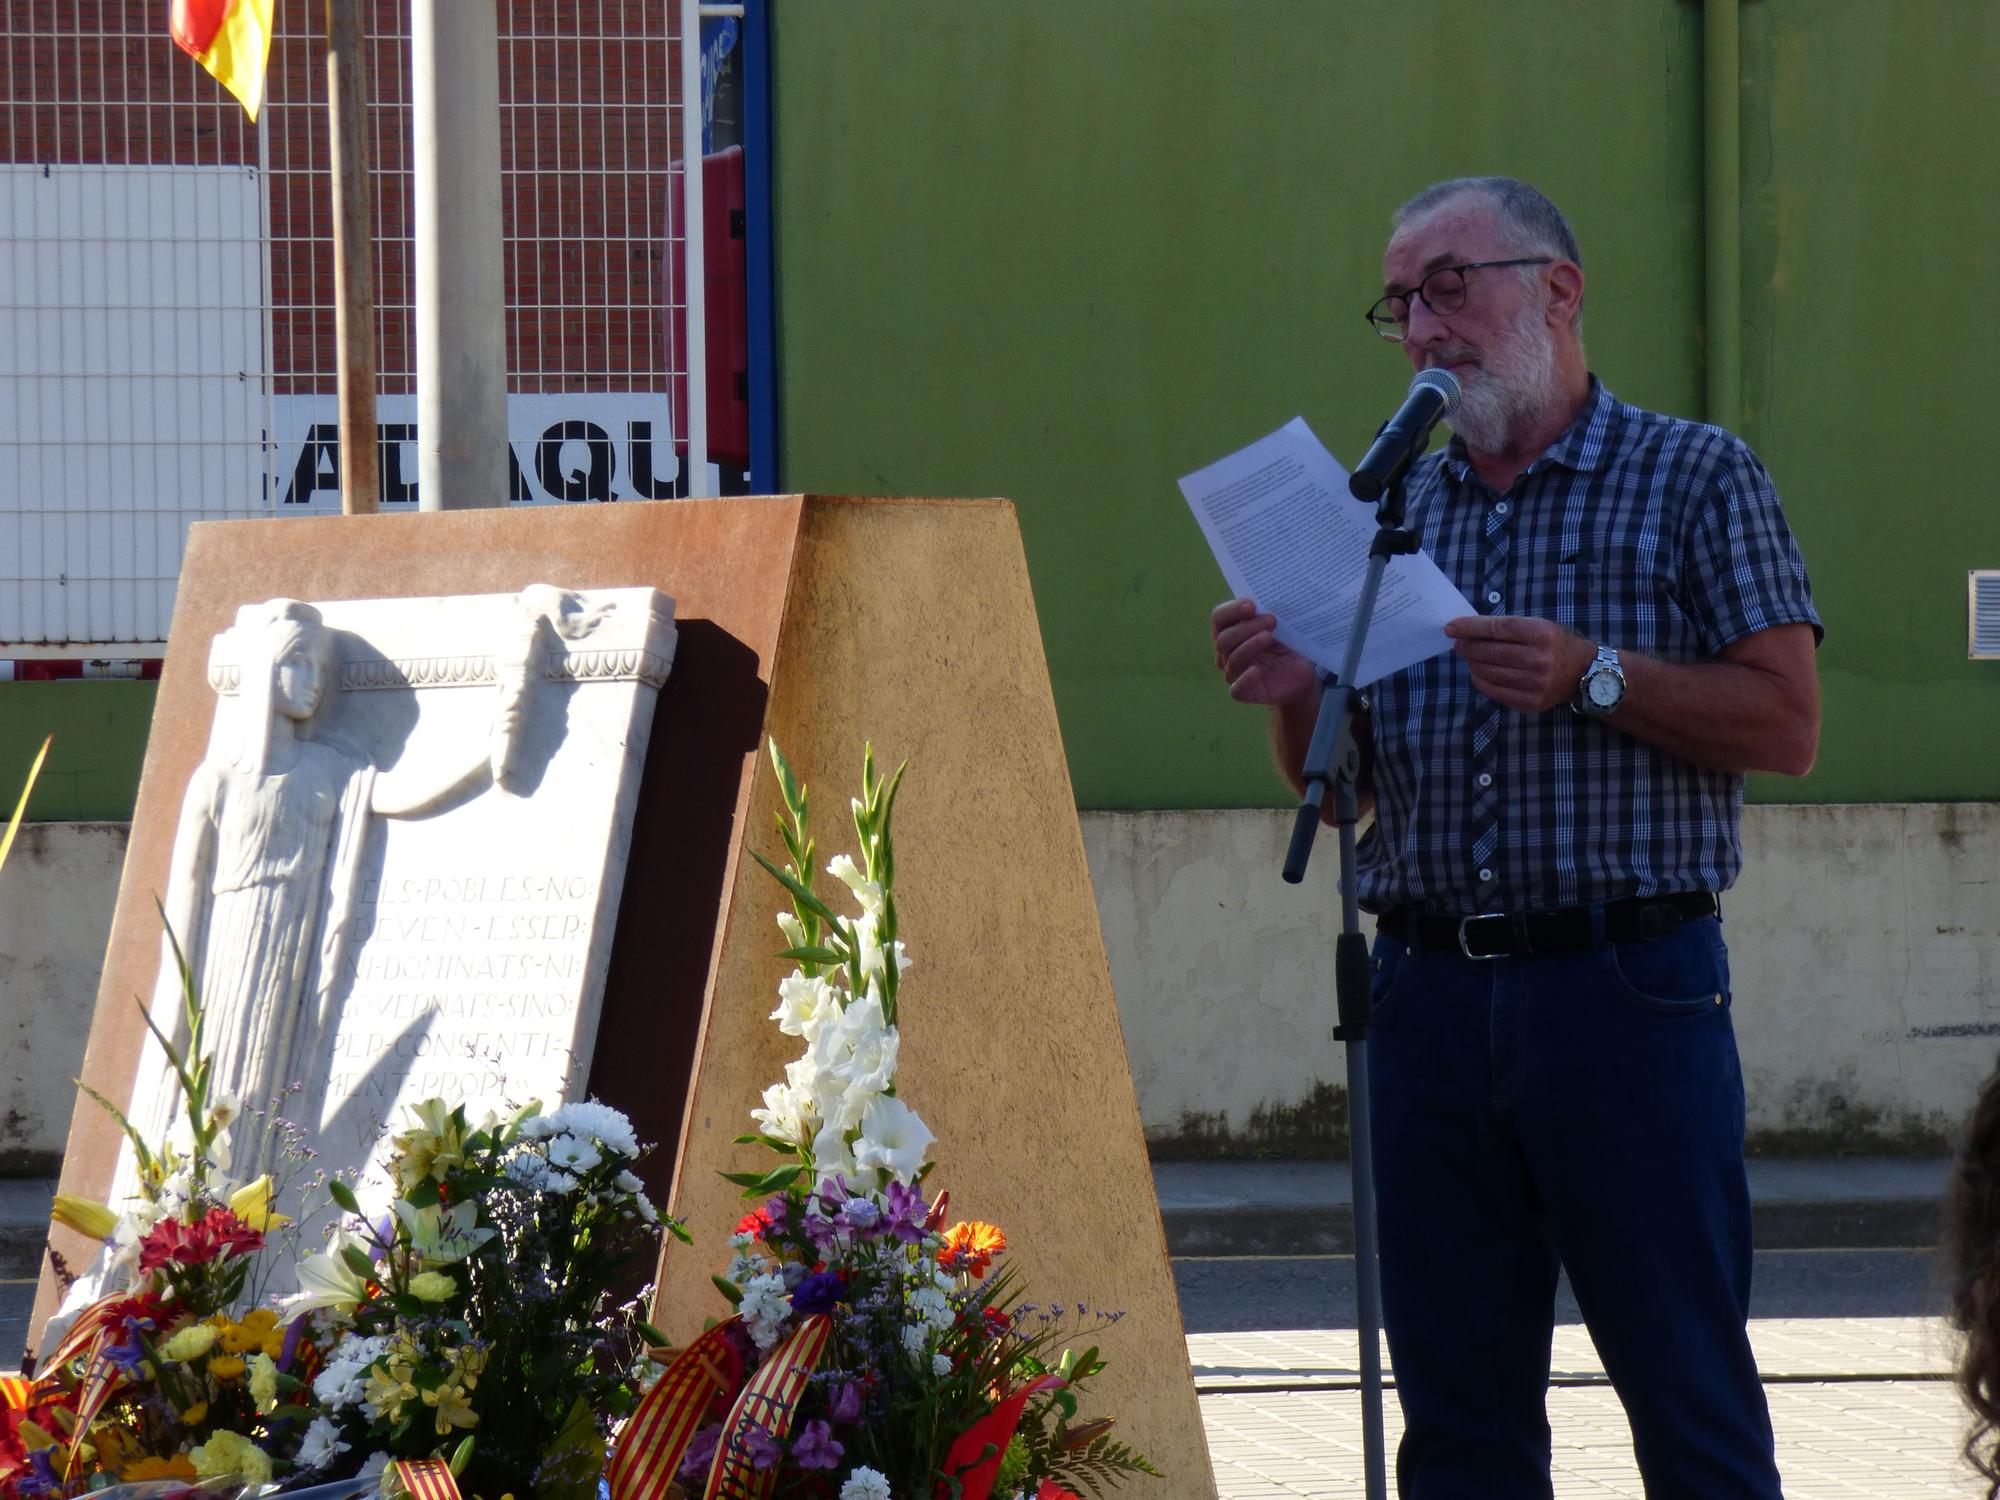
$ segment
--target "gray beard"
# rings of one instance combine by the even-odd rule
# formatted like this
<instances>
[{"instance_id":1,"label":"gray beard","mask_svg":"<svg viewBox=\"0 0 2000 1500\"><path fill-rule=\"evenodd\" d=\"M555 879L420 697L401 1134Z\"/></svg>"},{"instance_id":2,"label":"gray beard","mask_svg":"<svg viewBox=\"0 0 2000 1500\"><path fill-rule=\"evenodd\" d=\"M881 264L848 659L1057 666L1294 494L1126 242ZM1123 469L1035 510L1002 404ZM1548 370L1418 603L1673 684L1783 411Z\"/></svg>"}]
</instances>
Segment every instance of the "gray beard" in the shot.
<instances>
[{"instance_id":1,"label":"gray beard","mask_svg":"<svg viewBox=\"0 0 2000 1500\"><path fill-rule=\"evenodd\" d=\"M1505 452L1511 440L1556 404L1560 396L1554 343L1543 325L1540 310L1529 302L1506 333L1487 350L1477 372L1462 382L1462 402L1448 425L1474 452L1491 453Z\"/></svg>"}]
</instances>

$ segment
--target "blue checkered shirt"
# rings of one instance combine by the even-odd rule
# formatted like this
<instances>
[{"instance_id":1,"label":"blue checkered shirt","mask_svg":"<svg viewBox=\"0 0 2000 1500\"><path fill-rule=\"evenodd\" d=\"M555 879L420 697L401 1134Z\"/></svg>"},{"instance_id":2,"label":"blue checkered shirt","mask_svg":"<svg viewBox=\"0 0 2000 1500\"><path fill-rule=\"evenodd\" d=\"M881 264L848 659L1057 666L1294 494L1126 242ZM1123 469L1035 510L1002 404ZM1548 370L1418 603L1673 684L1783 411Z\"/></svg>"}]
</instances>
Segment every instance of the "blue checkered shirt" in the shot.
<instances>
[{"instance_id":1,"label":"blue checkered shirt","mask_svg":"<svg viewBox=\"0 0 2000 1500\"><path fill-rule=\"evenodd\" d=\"M1412 468L1407 523L1428 553L1481 613L1535 616L1558 622L1592 641L1670 662L1708 661L1739 638L1776 626L1807 622L1820 634L1805 568L1766 471L1744 442L1722 430L1626 406L1593 378L1590 399L1578 419L1502 497L1478 480L1458 439ZM1402 905L1452 914L1550 909L1664 892L1725 889L1739 873L1742 776L1700 768L1563 706L1531 716L1503 707L1473 689L1463 660L1447 652L1372 686L1376 820L1360 845L1360 898L1371 911Z\"/></svg>"}]
</instances>

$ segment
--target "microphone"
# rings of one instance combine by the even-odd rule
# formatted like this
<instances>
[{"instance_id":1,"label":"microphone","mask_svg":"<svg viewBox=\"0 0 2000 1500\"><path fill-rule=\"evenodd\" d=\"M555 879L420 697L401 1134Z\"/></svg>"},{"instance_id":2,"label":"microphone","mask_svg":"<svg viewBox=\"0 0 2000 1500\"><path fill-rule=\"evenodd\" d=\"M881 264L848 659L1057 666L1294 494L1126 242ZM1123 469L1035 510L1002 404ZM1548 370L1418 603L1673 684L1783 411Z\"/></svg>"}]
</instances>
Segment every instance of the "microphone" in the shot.
<instances>
[{"instance_id":1,"label":"microphone","mask_svg":"<svg viewBox=\"0 0 2000 1500\"><path fill-rule=\"evenodd\" d=\"M1460 406L1461 388L1456 378L1447 370L1431 368L1417 374L1401 407L1381 429L1360 465L1352 473L1349 484L1350 494L1358 500L1374 503L1424 449L1437 422L1453 414Z\"/></svg>"}]
</instances>

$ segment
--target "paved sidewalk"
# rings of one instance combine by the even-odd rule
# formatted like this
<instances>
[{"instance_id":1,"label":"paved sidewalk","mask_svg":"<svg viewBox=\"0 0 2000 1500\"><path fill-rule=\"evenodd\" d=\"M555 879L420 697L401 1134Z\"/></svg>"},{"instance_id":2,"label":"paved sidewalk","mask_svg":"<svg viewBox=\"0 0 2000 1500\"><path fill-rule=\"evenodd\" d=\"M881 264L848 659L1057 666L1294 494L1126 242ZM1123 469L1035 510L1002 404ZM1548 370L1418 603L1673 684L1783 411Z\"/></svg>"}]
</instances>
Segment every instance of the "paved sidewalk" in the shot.
<instances>
[{"instance_id":1,"label":"paved sidewalk","mask_svg":"<svg viewBox=\"0 0 2000 1500\"><path fill-rule=\"evenodd\" d=\"M1750 1329L1767 1388L1788 1500L1909 1500L1943 1496L1971 1500L1986 1493L1958 1456L1966 1415L1948 1378L1953 1350L1949 1332L1931 1319L1760 1319ZM1221 1500L1325 1500L1363 1495L1361 1404L1353 1331L1196 1334L1188 1342ZM1570 1325L1557 1330L1553 1362L1558 1383L1549 1400L1557 1500L1643 1495L1622 1411L1583 1328ZM1385 1394L1385 1427L1391 1470L1400 1421L1392 1389Z\"/></svg>"}]
</instances>

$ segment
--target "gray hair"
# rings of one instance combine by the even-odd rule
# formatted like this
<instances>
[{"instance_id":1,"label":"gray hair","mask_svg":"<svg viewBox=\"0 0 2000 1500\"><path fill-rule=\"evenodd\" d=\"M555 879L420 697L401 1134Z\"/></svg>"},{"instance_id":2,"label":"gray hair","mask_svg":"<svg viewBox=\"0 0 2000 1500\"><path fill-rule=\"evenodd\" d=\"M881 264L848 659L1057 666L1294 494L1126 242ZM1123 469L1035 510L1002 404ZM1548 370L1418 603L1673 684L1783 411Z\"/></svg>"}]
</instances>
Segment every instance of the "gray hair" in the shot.
<instances>
[{"instance_id":1,"label":"gray hair","mask_svg":"<svg viewBox=\"0 0 2000 1500\"><path fill-rule=\"evenodd\" d=\"M1497 213L1503 224L1521 238L1520 250L1562 258L1582 266L1581 253L1573 230L1563 212L1542 192L1526 182L1503 176L1474 176L1447 180L1427 187L1399 207L1392 216L1393 227L1400 229L1405 223L1469 192L1482 195Z\"/></svg>"},{"instance_id":2,"label":"gray hair","mask_svg":"<svg viewBox=\"0 0 2000 1500\"><path fill-rule=\"evenodd\" d=\"M1520 239L1519 250L1564 259L1582 267L1581 253L1572 227L1558 206L1540 190L1519 179L1502 176L1472 176L1447 180L1431 185L1401 205L1391 217L1396 229L1462 195L1478 194L1488 202L1504 226ZM1569 326L1580 338L1583 312L1580 305ZM1523 277L1533 277L1536 268L1519 268Z\"/></svg>"}]
</instances>

